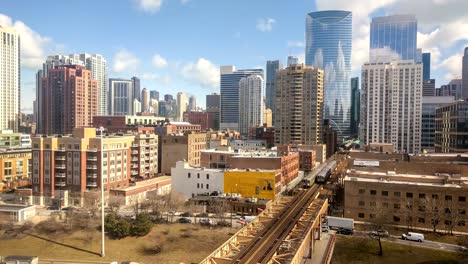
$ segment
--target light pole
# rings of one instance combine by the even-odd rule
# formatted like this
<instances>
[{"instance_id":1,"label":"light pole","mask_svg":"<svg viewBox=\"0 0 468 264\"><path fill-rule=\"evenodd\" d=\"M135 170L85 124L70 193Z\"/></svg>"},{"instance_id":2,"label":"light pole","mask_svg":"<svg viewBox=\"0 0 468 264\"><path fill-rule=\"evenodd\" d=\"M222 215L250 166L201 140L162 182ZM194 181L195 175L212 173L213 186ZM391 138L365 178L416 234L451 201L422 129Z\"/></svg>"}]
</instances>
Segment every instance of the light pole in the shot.
<instances>
[{"instance_id":1,"label":"light pole","mask_svg":"<svg viewBox=\"0 0 468 264\"><path fill-rule=\"evenodd\" d=\"M102 170L103 166L103 135L104 129L102 126L98 128L98 131L100 131L100 160L101 180L100 186L101 192L101 247L101 257L105 257L105 232L104 221L105 223L104 214L105 213L104 206L105 202L104 199L105 195L104 194L104 183Z\"/></svg>"}]
</instances>

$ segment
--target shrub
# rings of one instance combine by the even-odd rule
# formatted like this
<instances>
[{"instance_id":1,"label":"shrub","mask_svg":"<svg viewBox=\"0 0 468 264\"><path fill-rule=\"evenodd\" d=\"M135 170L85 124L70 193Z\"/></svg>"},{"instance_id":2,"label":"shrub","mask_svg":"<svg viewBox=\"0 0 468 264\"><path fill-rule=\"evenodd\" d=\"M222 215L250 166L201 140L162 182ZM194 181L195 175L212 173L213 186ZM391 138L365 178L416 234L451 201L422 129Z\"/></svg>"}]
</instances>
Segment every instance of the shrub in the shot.
<instances>
[{"instance_id":1,"label":"shrub","mask_svg":"<svg viewBox=\"0 0 468 264\"><path fill-rule=\"evenodd\" d=\"M151 230L153 226L153 224L148 214L146 213L141 213L136 216L136 221L132 224L130 232L132 236L144 236L148 234Z\"/></svg>"}]
</instances>

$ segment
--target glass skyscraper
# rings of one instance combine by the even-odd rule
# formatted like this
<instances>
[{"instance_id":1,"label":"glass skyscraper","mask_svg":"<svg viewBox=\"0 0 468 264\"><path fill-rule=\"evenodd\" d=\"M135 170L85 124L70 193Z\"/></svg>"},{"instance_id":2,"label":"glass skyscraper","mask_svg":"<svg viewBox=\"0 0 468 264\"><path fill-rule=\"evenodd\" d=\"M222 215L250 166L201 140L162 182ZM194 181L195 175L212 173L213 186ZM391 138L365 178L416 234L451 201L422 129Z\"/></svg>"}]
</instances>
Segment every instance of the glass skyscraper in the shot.
<instances>
[{"instance_id":1,"label":"glass skyscraper","mask_svg":"<svg viewBox=\"0 0 468 264\"><path fill-rule=\"evenodd\" d=\"M431 57L431 53L422 53L423 72L423 80L426 81L431 79L430 76Z\"/></svg>"},{"instance_id":2,"label":"glass skyscraper","mask_svg":"<svg viewBox=\"0 0 468 264\"><path fill-rule=\"evenodd\" d=\"M266 97L266 109L271 109L274 113L274 108L275 86L275 75L277 70L282 68L281 64L278 59L274 61L267 61L266 70L266 87L265 91Z\"/></svg>"},{"instance_id":3,"label":"glass skyscraper","mask_svg":"<svg viewBox=\"0 0 468 264\"><path fill-rule=\"evenodd\" d=\"M306 65L313 66L323 69L325 73L324 98L324 119L330 119L332 126L337 132L339 137L342 138L350 135L351 86L350 82L351 68L352 34L352 12L344 11L330 10L332 11L322 11L309 13L306 18Z\"/></svg>"},{"instance_id":4,"label":"glass skyscraper","mask_svg":"<svg viewBox=\"0 0 468 264\"><path fill-rule=\"evenodd\" d=\"M239 130L239 82L242 78L247 77L251 75L257 75L264 76L264 71L261 69L256 69L238 70L236 71L234 66L221 66L220 75L220 94L221 98L220 105L221 110L220 113L220 129L228 129Z\"/></svg>"},{"instance_id":5,"label":"glass skyscraper","mask_svg":"<svg viewBox=\"0 0 468 264\"><path fill-rule=\"evenodd\" d=\"M418 63L417 48L417 21L414 15L392 15L394 16L376 17L372 19L370 31L370 62L376 61L376 56L391 56L392 60L398 59L405 60L413 60Z\"/></svg>"}]
</instances>

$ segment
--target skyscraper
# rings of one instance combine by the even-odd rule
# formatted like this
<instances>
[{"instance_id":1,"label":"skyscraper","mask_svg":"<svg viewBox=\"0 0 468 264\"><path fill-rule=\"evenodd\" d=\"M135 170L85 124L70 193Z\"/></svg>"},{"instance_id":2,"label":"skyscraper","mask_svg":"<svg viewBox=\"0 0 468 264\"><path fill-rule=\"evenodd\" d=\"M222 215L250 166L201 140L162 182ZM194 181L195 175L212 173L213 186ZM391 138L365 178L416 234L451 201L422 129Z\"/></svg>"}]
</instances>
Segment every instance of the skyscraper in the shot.
<instances>
[{"instance_id":1,"label":"skyscraper","mask_svg":"<svg viewBox=\"0 0 468 264\"><path fill-rule=\"evenodd\" d=\"M287 61L287 66L294 64L298 64L299 62L299 61L298 57L294 56L288 56Z\"/></svg>"},{"instance_id":2,"label":"skyscraper","mask_svg":"<svg viewBox=\"0 0 468 264\"><path fill-rule=\"evenodd\" d=\"M92 74L92 78L98 81L98 115L107 115L107 109L108 103L107 105L108 85L108 67L107 62L103 56L99 54L88 54L84 53L79 55L80 60L85 63L86 69L90 70Z\"/></svg>"},{"instance_id":3,"label":"skyscraper","mask_svg":"<svg viewBox=\"0 0 468 264\"><path fill-rule=\"evenodd\" d=\"M436 116L436 109L449 104L455 102L454 97L452 96L422 96L422 108L421 131L421 147L422 151L433 152L435 151L434 142L435 144Z\"/></svg>"},{"instance_id":4,"label":"skyscraper","mask_svg":"<svg viewBox=\"0 0 468 264\"><path fill-rule=\"evenodd\" d=\"M145 88L144 87L141 93L141 112L149 112L149 91Z\"/></svg>"},{"instance_id":5,"label":"skyscraper","mask_svg":"<svg viewBox=\"0 0 468 264\"><path fill-rule=\"evenodd\" d=\"M423 74L423 80L426 81L432 79L430 78L431 60L431 53L422 53Z\"/></svg>"},{"instance_id":6,"label":"skyscraper","mask_svg":"<svg viewBox=\"0 0 468 264\"><path fill-rule=\"evenodd\" d=\"M462 79L453 79L446 85L441 85L441 87L437 89L439 89L437 96L454 96L456 101L462 99Z\"/></svg>"},{"instance_id":7,"label":"skyscraper","mask_svg":"<svg viewBox=\"0 0 468 264\"><path fill-rule=\"evenodd\" d=\"M428 80L423 80L423 90L422 95L425 96L435 96L435 79L430 79ZM424 66L423 64L423 68L424 70Z\"/></svg>"},{"instance_id":8,"label":"skyscraper","mask_svg":"<svg viewBox=\"0 0 468 264\"><path fill-rule=\"evenodd\" d=\"M159 92L156 90L151 90L150 93L150 99L157 99L155 100L159 101Z\"/></svg>"},{"instance_id":9,"label":"skyscraper","mask_svg":"<svg viewBox=\"0 0 468 264\"><path fill-rule=\"evenodd\" d=\"M193 95L191 95L189 96L188 111L196 111L197 109L196 97Z\"/></svg>"},{"instance_id":10,"label":"skyscraper","mask_svg":"<svg viewBox=\"0 0 468 264\"><path fill-rule=\"evenodd\" d=\"M134 99L136 99L141 102L141 95L140 80L139 78L134 76L135 77L132 77L134 92L133 90Z\"/></svg>"},{"instance_id":11,"label":"skyscraper","mask_svg":"<svg viewBox=\"0 0 468 264\"><path fill-rule=\"evenodd\" d=\"M293 64L284 69L278 71L276 75L275 86L276 84L275 105L275 143L281 145L285 144L298 145L311 145L320 144L322 140L323 104L323 93L324 87L323 82L324 70L313 67L304 66L304 64Z\"/></svg>"},{"instance_id":12,"label":"skyscraper","mask_svg":"<svg viewBox=\"0 0 468 264\"><path fill-rule=\"evenodd\" d=\"M20 35L12 28L0 26L0 130L9 130L18 131L18 119L20 112L21 93L20 86Z\"/></svg>"},{"instance_id":13,"label":"skyscraper","mask_svg":"<svg viewBox=\"0 0 468 264\"><path fill-rule=\"evenodd\" d=\"M422 97L422 64L407 59L407 61L396 61L385 63L365 63L362 68L361 88L361 94L360 137L364 144L377 143L389 143L394 145L395 151L402 153L421 153L421 119Z\"/></svg>"},{"instance_id":14,"label":"skyscraper","mask_svg":"<svg viewBox=\"0 0 468 264\"><path fill-rule=\"evenodd\" d=\"M41 101L43 102L40 111L44 125L40 133L47 134L63 134L72 133L74 128L92 126L92 117L98 114L98 81L92 78L92 73L83 66L71 65L57 66L53 69L49 69L47 76L41 79L42 95Z\"/></svg>"},{"instance_id":15,"label":"skyscraper","mask_svg":"<svg viewBox=\"0 0 468 264\"><path fill-rule=\"evenodd\" d=\"M213 114L213 121L212 119L213 124L209 125L215 130L219 130L220 118L220 94L214 93L213 94L207 95L206 96L206 112L214 113Z\"/></svg>"},{"instance_id":16,"label":"skyscraper","mask_svg":"<svg viewBox=\"0 0 468 264\"><path fill-rule=\"evenodd\" d=\"M338 137L342 139L350 134L351 89L350 91L351 65L352 37L352 13L347 11L320 11L307 14L306 20L306 65L324 69L324 119L329 119L333 127L338 133Z\"/></svg>"},{"instance_id":17,"label":"skyscraper","mask_svg":"<svg viewBox=\"0 0 468 264\"><path fill-rule=\"evenodd\" d=\"M164 101L168 102L173 100L173 96L171 94L167 94L165 95L164 96Z\"/></svg>"},{"instance_id":18,"label":"skyscraper","mask_svg":"<svg viewBox=\"0 0 468 264\"><path fill-rule=\"evenodd\" d=\"M134 92L133 82L132 80L120 79L115 79L111 78L109 81L109 94L108 98L109 104L109 110L108 108L109 115L115 115L119 116L124 115L132 115L136 114L133 107L134 99L133 90Z\"/></svg>"},{"instance_id":19,"label":"skyscraper","mask_svg":"<svg viewBox=\"0 0 468 264\"><path fill-rule=\"evenodd\" d=\"M358 131L360 119L360 95L359 82L359 78L355 77L351 79L351 100L352 98L351 105L351 135L356 136L358 135L359 131Z\"/></svg>"},{"instance_id":20,"label":"skyscraper","mask_svg":"<svg viewBox=\"0 0 468 264\"><path fill-rule=\"evenodd\" d=\"M263 87L264 81L262 76L258 75L252 75L242 78L239 82L239 132L243 135L252 138L255 136L255 127L262 125L263 115L262 107L263 91Z\"/></svg>"},{"instance_id":21,"label":"skyscraper","mask_svg":"<svg viewBox=\"0 0 468 264\"><path fill-rule=\"evenodd\" d=\"M247 77L250 75L259 75L263 77L263 69L252 69L240 70L236 71L234 66L221 66L220 73L220 93L221 97L220 106L220 128L223 129L230 128L228 129L239 130L239 113L238 109L239 105L239 82L241 78Z\"/></svg>"},{"instance_id":22,"label":"skyscraper","mask_svg":"<svg viewBox=\"0 0 468 264\"><path fill-rule=\"evenodd\" d=\"M266 70L266 86L265 90L266 104L266 109L269 109L274 110L275 85L274 80L275 82L275 77L276 71L282 68L281 64L279 60L274 60L276 61L267 61Z\"/></svg>"},{"instance_id":23,"label":"skyscraper","mask_svg":"<svg viewBox=\"0 0 468 264\"><path fill-rule=\"evenodd\" d=\"M391 59L384 62L392 60L412 60L418 63L417 52L417 21L414 15L394 15L392 16L376 17L372 19L370 31L370 62L374 62L378 60L382 57L391 57Z\"/></svg>"},{"instance_id":24,"label":"skyscraper","mask_svg":"<svg viewBox=\"0 0 468 264\"><path fill-rule=\"evenodd\" d=\"M468 98L468 47L465 47L464 52L464 54L462 62L462 78L463 94L463 98L466 99Z\"/></svg>"},{"instance_id":25,"label":"skyscraper","mask_svg":"<svg viewBox=\"0 0 468 264\"><path fill-rule=\"evenodd\" d=\"M177 95L177 121L183 121L183 115L185 111L186 113L187 107L187 94L183 92L178 92Z\"/></svg>"}]
</instances>

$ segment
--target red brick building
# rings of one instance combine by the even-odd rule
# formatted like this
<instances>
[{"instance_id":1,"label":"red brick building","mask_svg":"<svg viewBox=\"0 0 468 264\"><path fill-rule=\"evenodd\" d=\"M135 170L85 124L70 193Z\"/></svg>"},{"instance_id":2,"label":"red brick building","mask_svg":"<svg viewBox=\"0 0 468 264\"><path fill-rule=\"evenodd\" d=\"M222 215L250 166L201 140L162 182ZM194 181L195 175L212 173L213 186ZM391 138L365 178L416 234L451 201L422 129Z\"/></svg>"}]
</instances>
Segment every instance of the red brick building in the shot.
<instances>
[{"instance_id":1,"label":"red brick building","mask_svg":"<svg viewBox=\"0 0 468 264\"><path fill-rule=\"evenodd\" d=\"M41 120L44 120L44 124L41 124L42 130L38 133L47 134L68 134L72 133L74 128L89 127L92 123L92 119L98 112L98 80L92 79L91 72L82 66L74 65L69 65L65 66L59 66L48 71L48 77L42 78L41 83L43 91L41 100L44 102L38 112L42 116Z\"/></svg>"},{"instance_id":2,"label":"red brick building","mask_svg":"<svg viewBox=\"0 0 468 264\"><path fill-rule=\"evenodd\" d=\"M191 111L189 112L184 112L184 121L193 124L199 125L201 126L201 130L204 131L211 129L215 129L215 113L211 112L199 112Z\"/></svg>"}]
</instances>

